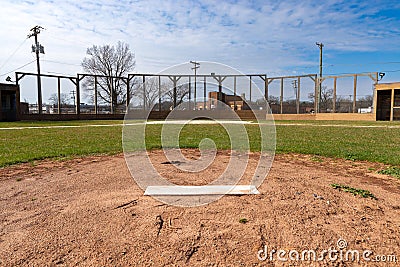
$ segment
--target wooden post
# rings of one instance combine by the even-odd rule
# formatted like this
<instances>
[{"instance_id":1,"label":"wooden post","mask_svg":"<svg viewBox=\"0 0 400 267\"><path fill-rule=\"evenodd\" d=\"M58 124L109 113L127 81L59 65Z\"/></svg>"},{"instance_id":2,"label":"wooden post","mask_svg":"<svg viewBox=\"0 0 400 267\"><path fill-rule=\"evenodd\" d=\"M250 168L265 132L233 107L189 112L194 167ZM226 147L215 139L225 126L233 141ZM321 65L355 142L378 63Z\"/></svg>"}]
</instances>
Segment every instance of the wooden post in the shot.
<instances>
[{"instance_id":1,"label":"wooden post","mask_svg":"<svg viewBox=\"0 0 400 267\"><path fill-rule=\"evenodd\" d=\"M332 99L333 103L332 102L333 113L337 112L336 111L336 106L337 90L337 77L334 77L334 81L333 94L333 101Z\"/></svg>"},{"instance_id":2,"label":"wooden post","mask_svg":"<svg viewBox=\"0 0 400 267\"><path fill-rule=\"evenodd\" d=\"M177 95L177 91L175 90L177 90L176 86L177 88L177 83L182 76L168 76L168 77L173 83L173 107L174 109L177 105L176 101Z\"/></svg>"},{"instance_id":3,"label":"wooden post","mask_svg":"<svg viewBox=\"0 0 400 267\"><path fill-rule=\"evenodd\" d=\"M298 77L297 80L297 87L296 102L296 111L298 115L300 112L300 85L301 87L300 82L300 77Z\"/></svg>"},{"instance_id":4,"label":"wooden post","mask_svg":"<svg viewBox=\"0 0 400 267\"><path fill-rule=\"evenodd\" d=\"M15 81L17 88L18 92L18 96L17 103L18 103L17 106L17 116L19 116L18 120L20 119L22 114L21 115L20 105L20 93L19 80L18 73L15 73ZM0 121L2 117L2 106L1 91L0 93ZM28 108L28 115L29 113L29 106Z\"/></svg>"},{"instance_id":5,"label":"wooden post","mask_svg":"<svg viewBox=\"0 0 400 267\"><path fill-rule=\"evenodd\" d=\"M20 89L18 85L16 87L16 119L19 120L20 120L21 116L20 103ZM0 102L2 101L0 98ZM1 105L0 108L1 110ZM1 119L1 114L0 117Z\"/></svg>"},{"instance_id":6,"label":"wooden post","mask_svg":"<svg viewBox=\"0 0 400 267\"><path fill-rule=\"evenodd\" d=\"M391 99L390 114L390 121L393 121L394 111L394 90L392 87L391 92Z\"/></svg>"},{"instance_id":7,"label":"wooden post","mask_svg":"<svg viewBox=\"0 0 400 267\"><path fill-rule=\"evenodd\" d=\"M320 81L318 77L316 76L318 75L315 75L314 86L315 86L314 90L315 88L314 97L314 107L315 113L319 113L319 106L318 89Z\"/></svg>"},{"instance_id":8,"label":"wooden post","mask_svg":"<svg viewBox=\"0 0 400 267\"><path fill-rule=\"evenodd\" d=\"M19 84L19 76L17 71L15 74L15 82L18 87Z\"/></svg>"},{"instance_id":9,"label":"wooden post","mask_svg":"<svg viewBox=\"0 0 400 267\"><path fill-rule=\"evenodd\" d=\"M177 105L177 81L176 76L172 76L174 77L173 80L173 107L174 109Z\"/></svg>"},{"instance_id":10,"label":"wooden post","mask_svg":"<svg viewBox=\"0 0 400 267\"><path fill-rule=\"evenodd\" d=\"M354 75L354 79L353 92L353 113L356 113L357 111L356 106L357 90L357 75Z\"/></svg>"},{"instance_id":11,"label":"wooden post","mask_svg":"<svg viewBox=\"0 0 400 267\"><path fill-rule=\"evenodd\" d=\"M129 107L130 97L130 78L128 74L128 77L126 81L127 90L126 95L126 115L129 111Z\"/></svg>"},{"instance_id":12,"label":"wooden post","mask_svg":"<svg viewBox=\"0 0 400 267\"><path fill-rule=\"evenodd\" d=\"M250 82L249 86L249 90L250 96L249 95L250 105L252 101L252 77L250 74L249 84Z\"/></svg>"},{"instance_id":13,"label":"wooden post","mask_svg":"<svg viewBox=\"0 0 400 267\"><path fill-rule=\"evenodd\" d=\"M95 113L97 116L98 112L98 93L97 89L98 91L97 84L97 76L95 76L94 79L94 99ZM128 96L127 94L127 98L128 100Z\"/></svg>"},{"instance_id":14,"label":"wooden post","mask_svg":"<svg viewBox=\"0 0 400 267\"><path fill-rule=\"evenodd\" d=\"M189 110L193 110L191 108L191 78L189 75L188 79L188 83L189 91L188 95L189 93Z\"/></svg>"},{"instance_id":15,"label":"wooden post","mask_svg":"<svg viewBox=\"0 0 400 267\"><path fill-rule=\"evenodd\" d=\"M57 77L57 90L58 98L57 102L58 106L57 111L58 109L58 114L61 114L61 78L59 77Z\"/></svg>"},{"instance_id":16,"label":"wooden post","mask_svg":"<svg viewBox=\"0 0 400 267\"><path fill-rule=\"evenodd\" d=\"M372 77L374 82L373 93L373 102L372 107L375 121L377 120L376 116L377 104L377 95L376 86L378 83L379 75L377 71L375 74L376 75Z\"/></svg>"},{"instance_id":17,"label":"wooden post","mask_svg":"<svg viewBox=\"0 0 400 267\"><path fill-rule=\"evenodd\" d=\"M236 93L237 87L236 89L237 83L237 77L235 74L234 79L234 96L236 97ZM236 102L236 98L233 98L235 99L234 102L234 108L232 109L236 110L237 109Z\"/></svg>"},{"instance_id":18,"label":"wooden post","mask_svg":"<svg viewBox=\"0 0 400 267\"><path fill-rule=\"evenodd\" d=\"M223 102L225 102L225 99L221 96L223 96L222 91L222 82L229 76L226 76L222 77L221 75L217 76L213 74L212 73L212 77L218 82L218 86L219 88L217 100ZM219 104L217 101L216 109L218 109L220 105ZM206 76L204 76L204 81L205 83ZM235 82L235 88L236 86L236 80ZM236 89L233 90L236 92ZM206 95L204 95L205 97L206 99ZM211 105L210 103L210 107L211 109Z\"/></svg>"},{"instance_id":19,"label":"wooden post","mask_svg":"<svg viewBox=\"0 0 400 267\"><path fill-rule=\"evenodd\" d=\"M114 102L113 104L114 98L114 82L112 77L110 77L111 81L110 82L111 86L110 95L110 113L113 114L114 114Z\"/></svg>"},{"instance_id":20,"label":"wooden post","mask_svg":"<svg viewBox=\"0 0 400 267\"><path fill-rule=\"evenodd\" d=\"M79 115L80 113L80 82L81 80L79 76L80 76L78 73L78 77L76 85L76 114Z\"/></svg>"},{"instance_id":21,"label":"wooden post","mask_svg":"<svg viewBox=\"0 0 400 267\"><path fill-rule=\"evenodd\" d=\"M283 80L284 82L283 78L280 78L280 114L283 114Z\"/></svg>"},{"instance_id":22,"label":"wooden post","mask_svg":"<svg viewBox=\"0 0 400 267\"><path fill-rule=\"evenodd\" d=\"M161 111L161 78L162 77L158 76L158 97L159 107L159 111Z\"/></svg>"},{"instance_id":23,"label":"wooden post","mask_svg":"<svg viewBox=\"0 0 400 267\"><path fill-rule=\"evenodd\" d=\"M376 82L374 86L373 102L373 108L374 120L377 121L377 95L378 93L376 88L377 82Z\"/></svg>"},{"instance_id":24,"label":"wooden post","mask_svg":"<svg viewBox=\"0 0 400 267\"><path fill-rule=\"evenodd\" d=\"M143 94L143 109L145 112L146 108L146 92L145 79L145 75L143 75L142 78Z\"/></svg>"},{"instance_id":25,"label":"wooden post","mask_svg":"<svg viewBox=\"0 0 400 267\"><path fill-rule=\"evenodd\" d=\"M237 79L236 81L237 77L235 75L234 78L234 96L236 96L236 92L237 88L236 89L237 83Z\"/></svg>"},{"instance_id":26,"label":"wooden post","mask_svg":"<svg viewBox=\"0 0 400 267\"><path fill-rule=\"evenodd\" d=\"M268 97L269 91L269 84L268 80L267 75L265 75L264 82L264 89L265 99L268 103L268 99L269 95Z\"/></svg>"},{"instance_id":27,"label":"wooden post","mask_svg":"<svg viewBox=\"0 0 400 267\"><path fill-rule=\"evenodd\" d=\"M194 110L197 110L197 98L196 100L197 96L197 76L195 73L194 88ZM196 74L196 71L195 72Z\"/></svg>"},{"instance_id":28,"label":"wooden post","mask_svg":"<svg viewBox=\"0 0 400 267\"><path fill-rule=\"evenodd\" d=\"M203 106L203 110L206 110L206 104L207 106L206 99L207 95L206 94L206 76L204 76L204 93ZM221 89L223 88L219 87L219 91L223 90Z\"/></svg>"}]
</instances>

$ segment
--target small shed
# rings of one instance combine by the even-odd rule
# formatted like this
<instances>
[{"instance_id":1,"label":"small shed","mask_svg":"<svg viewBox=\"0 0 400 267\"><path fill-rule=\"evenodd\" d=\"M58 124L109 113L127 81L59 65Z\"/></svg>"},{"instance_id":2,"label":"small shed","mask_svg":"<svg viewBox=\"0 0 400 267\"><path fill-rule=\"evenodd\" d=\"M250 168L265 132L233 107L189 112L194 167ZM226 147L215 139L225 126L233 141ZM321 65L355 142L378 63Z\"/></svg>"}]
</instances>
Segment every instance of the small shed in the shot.
<instances>
[{"instance_id":1,"label":"small shed","mask_svg":"<svg viewBox=\"0 0 400 267\"><path fill-rule=\"evenodd\" d=\"M400 120L400 82L396 82L394 83L381 83L375 85L375 94L374 105L376 108L376 121L391 121Z\"/></svg>"},{"instance_id":2,"label":"small shed","mask_svg":"<svg viewBox=\"0 0 400 267\"><path fill-rule=\"evenodd\" d=\"M19 117L20 112L19 108L20 98L19 86L18 85L10 84L6 84L0 83L0 121L15 121L20 119L20 115Z\"/></svg>"},{"instance_id":3,"label":"small shed","mask_svg":"<svg viewBox=\"0 0 400 267\"><path fill-rule=\"evenodd\" d=\"M376 92L374 101L374 105L376 108L376 120L382 120L391 121L400 120L400 82L396 82L394 83L386 83L376 84L375 88Z\"/></svg>"}]
</instances>

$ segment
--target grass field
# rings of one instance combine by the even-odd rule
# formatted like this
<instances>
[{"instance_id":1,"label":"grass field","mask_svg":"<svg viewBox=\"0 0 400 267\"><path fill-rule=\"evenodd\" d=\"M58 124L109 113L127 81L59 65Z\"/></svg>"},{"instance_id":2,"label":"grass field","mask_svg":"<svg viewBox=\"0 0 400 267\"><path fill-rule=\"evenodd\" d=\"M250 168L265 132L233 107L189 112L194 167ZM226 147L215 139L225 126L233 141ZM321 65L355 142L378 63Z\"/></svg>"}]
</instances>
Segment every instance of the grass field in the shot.
<instances>
[{"instance_id":1,"label":"grass field","mask_svg":"<svg viewBox=\"0 0 400 267\"><path fill-rule=\"evenodd\" d=\"M353 160L365 160L373 162L380 162L392 165L400 165L400 123L378 122L295 121L276 121L277 142L276 153L299 153L342 158ZM69 122L28 122L0 123L0 167L14 164L48 158L66 158L96 154L114 154L122 152L122 121L73 121ZM222 127L217 125L190 125L184 127L180 137L180 146L189 148L197 147L200 141L206 137L213 139L219 149L230 149L230 144L226 134ZM146 131L147 149L161 148L160 136L162 125L148 125ZM250 137L252 151L260 150L257 125L245 125ZM99 127L33 128L14 128L18 127L34 127L61 126L63 125L77 126L94 125L104 125ZM380 126L378 127L360 127L362 126Z\"/></svg>"}]
</instances>

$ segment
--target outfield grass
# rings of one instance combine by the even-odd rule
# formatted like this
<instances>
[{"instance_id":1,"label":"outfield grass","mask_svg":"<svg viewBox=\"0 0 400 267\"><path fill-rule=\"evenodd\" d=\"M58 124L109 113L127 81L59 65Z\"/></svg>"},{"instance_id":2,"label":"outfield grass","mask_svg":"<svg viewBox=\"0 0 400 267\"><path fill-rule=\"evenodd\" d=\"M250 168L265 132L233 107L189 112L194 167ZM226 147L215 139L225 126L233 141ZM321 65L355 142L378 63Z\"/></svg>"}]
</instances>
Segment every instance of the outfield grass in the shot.
<instances>
[{"instance_id":1,"label":"outfield grass","mask_svg":"<svg viewBox=\"0 0 400 267\"><path fill-rule=\"evenodd\" d=\"M362 128L327 126L318 127L318 124L327 125L331 124L338 125L342 122L297 122L277 122L276 128L277 136L277 153L299 153L342 158L353 160L366 160L374 162L380 162L392 165L400 165L400 128ZM49 158L61 158L97 154L113 154L122 152L122 126L117 125L112 127L49 128L5 129L0 130L0 166L5 166L17 163ZM219 149L226 149L230 148L228 136L222 127L217 125L188 125L183 128L180 137L180 146L190 148L198 147L199 141L206 137L213 139ZM0 128L32 126L73 125L98 125L121 124L123 121L74 121L72 122L32 122L0 123ZM162 125L148 125L146 129L146 143L148 149L161 148L160 136ZM245 125L250 137L252 151L258 151L260 147L257 125ZM380 123L368 122L368 125L396 126L400 123ZM351 125L365 125L362 121ZM287 125L299 123L303 125ZM345 125L350 125L346 121Z\"/></svg>"},{"instance_id":2,"label":"outfield grass","mask_svg":"<svg viewBox=\"0 0 400 267\"><path fill-rule=\"evenodd\" d=\"M274 123L278 125L294 124L298 125L299 124L314 125L318 126L319 125L333 125L352 126L377 126L381 127L388 126L400 126L400 121L391 121L393 122L387 121L333 121L301 120L303 121L295 120L279 120Z\"/></svg>"},{"instance_id":3,"label":"outfield grass","mask_svg":"<svg viewBox=\"0 0 400 267\"><path fill-rule=\"evenodd\" d=\"M21 162L28 162L34 160L49 158L62 158L76 156L95 154L111 154L121 152L121 126L115 127L93 127L71 128L54 128L34 129L12 130L0 130L0 166L4 166Z\"/></svg>"},{"instance_id":4,"label":"outfield grass","mask_svg":"<svg viewBox=\"0 0 400 267\"><path fill-rule=\"evenodd\" d=\"M70 121L28 121L6 122L0 122L0 128L26 127L57 126L71 126L92 125L106 125L123 124L123 120L88 120L84 121L82 120L78 121L76 120L72 120Z\"/></svg>"}]
</instances>

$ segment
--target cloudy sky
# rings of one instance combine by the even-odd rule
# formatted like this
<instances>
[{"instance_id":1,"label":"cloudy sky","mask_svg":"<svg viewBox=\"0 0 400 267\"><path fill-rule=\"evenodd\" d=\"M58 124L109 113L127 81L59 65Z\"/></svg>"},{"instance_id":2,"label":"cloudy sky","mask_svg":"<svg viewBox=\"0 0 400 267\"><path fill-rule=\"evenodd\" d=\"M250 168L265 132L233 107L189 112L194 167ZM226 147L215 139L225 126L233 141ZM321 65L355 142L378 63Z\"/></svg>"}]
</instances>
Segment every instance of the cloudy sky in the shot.
<instances>
[{"instance_id":1,"label":"cloudy sky","mask_svg":"<svg viewBox=\"0 0 400 267\"><path fill-rule=\"evenodd\" d=\"M301 1L202 1L140 0L132 1L82 0L78 1L64 0L60 1L54 0L40 1L0 0L0 32L1 36L0 71L0 81L4 81L7 75L13 76L14 70L36 72L35 58L30 48L34 38L27 39L27 35L33 26L39 25L45 28L39 35L39 41L46 48L41 60L42 72L74 75L78 72L82 72L80 65L88 47L93 45L114 44L119 40L128 43L136 55L137 63L135 73L156 73L172 65L192 60L220 62L231 66L245 73L266 73L270 76L318 73L319 49L314 42L324 42L324 74L336 74L381 71L387 72L384 81L400 81L400 1L309 0Z\"/></svg>"}]
</instances>

